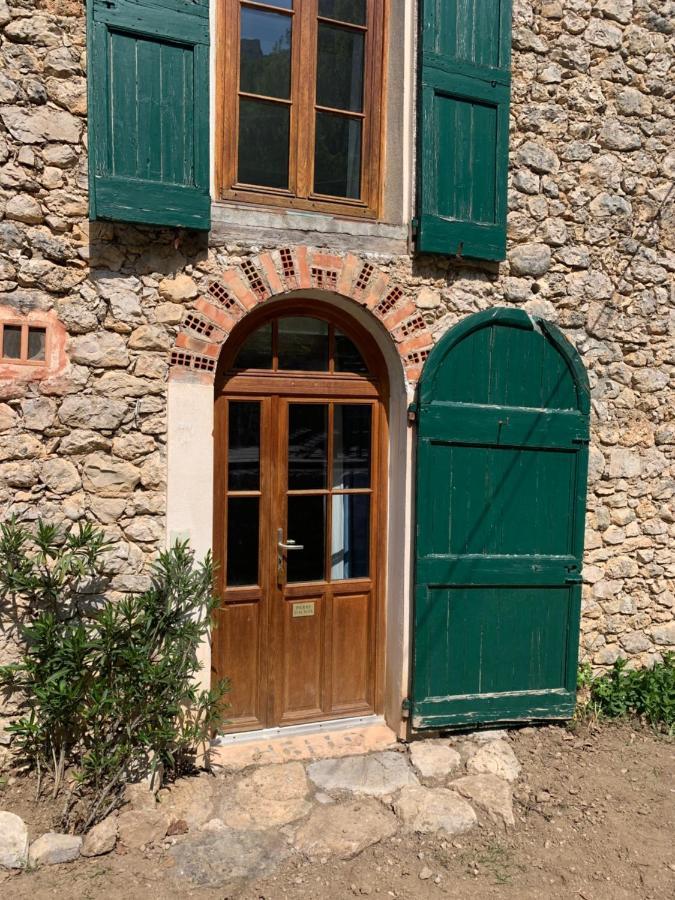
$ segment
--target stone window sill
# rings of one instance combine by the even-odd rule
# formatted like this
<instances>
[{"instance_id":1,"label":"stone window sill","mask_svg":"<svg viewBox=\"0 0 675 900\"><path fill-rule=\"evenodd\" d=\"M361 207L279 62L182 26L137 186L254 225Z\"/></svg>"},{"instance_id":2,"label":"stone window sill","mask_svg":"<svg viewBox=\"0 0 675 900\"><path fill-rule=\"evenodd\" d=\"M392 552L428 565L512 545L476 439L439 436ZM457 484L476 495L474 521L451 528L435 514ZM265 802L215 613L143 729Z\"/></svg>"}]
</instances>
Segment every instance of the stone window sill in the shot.
<instances>
[{"instance_id":1,"label":"stone window sill","mask_svg":"<svg viewBox=\"0 0 675 900\"><path fill-rule=\"evenodd\" d=\"M213 203L211 208L212 220L210 243L215 246L236 243L244 243L258 246L277 247L289 244L305 244L334 250L387 255L407 255L409 251L409 233L407 225L397 225L358 219L352 219L305 211L272 209L253 205L220 201Z\"/></svg>"}]
</instances>

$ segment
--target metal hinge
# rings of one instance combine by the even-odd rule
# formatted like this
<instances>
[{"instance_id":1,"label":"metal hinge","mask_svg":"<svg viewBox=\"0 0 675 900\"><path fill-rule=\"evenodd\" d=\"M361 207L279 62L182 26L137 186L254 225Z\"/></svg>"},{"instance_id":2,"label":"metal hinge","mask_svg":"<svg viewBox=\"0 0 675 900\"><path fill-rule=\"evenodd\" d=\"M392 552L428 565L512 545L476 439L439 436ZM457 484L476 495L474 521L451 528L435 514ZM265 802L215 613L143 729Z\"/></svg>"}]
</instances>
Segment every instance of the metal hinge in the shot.
<instances>
[{"instance_id":1,"label":"metal hinge","mask_svg":"<svg viewBox=\"0 0 675 900\"><path fill-rule=\"evenodd\" d=\"M419 227L419 219L415 217L411 219L410 228L411 237L414 238L417 236Z\"/></svg>"},{"instance_id":2,"label":"metal hinge","mask_svg":"<svg viewBox=\"0 0 675 900\"><path fill-rule=\"evenodd\" d=\"M408 407L407 411L408 423L413 425L417 419L418 407L417 402L413 401Z\"/></svg>"},{"instance_id":3,"label":"metal hinge","mask_svg":"<svg viewBox=\"0 0 675 900\"><path fill-rule=\"evenodd\" d=\"M412 704L411 699L407 697L403 699L401 706L402 717L405 719L409 718L412 708Z\"/></svg>"},{"instance_id":4,"label":"metal hinge","mask_svg":"<svg viewBox=\"0 0 675 900\"><path fill-rule=\"evenodd\" d=\"M572 443L575 444L586 446L590 444L590 437L572 437Z\"/></svg>"}]
</instances>

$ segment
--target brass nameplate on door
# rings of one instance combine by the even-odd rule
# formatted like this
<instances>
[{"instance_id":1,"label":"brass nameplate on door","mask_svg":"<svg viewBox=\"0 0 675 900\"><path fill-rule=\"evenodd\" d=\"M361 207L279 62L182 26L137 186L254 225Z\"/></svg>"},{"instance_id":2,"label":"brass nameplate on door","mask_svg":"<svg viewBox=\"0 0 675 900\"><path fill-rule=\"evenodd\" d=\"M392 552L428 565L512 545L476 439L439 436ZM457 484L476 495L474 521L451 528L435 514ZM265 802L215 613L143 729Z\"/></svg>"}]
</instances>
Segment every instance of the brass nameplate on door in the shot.
<instances>
[{"instance_id":1,"label":"brass nameplate on door","mask_svg":"<svg viewBox=\"0 0 675 900\"><path fill-rule=\"evenodd\" d=\"M294 603L292 615L293 618L302 617L309 617L315 615L315 602L307 602L303 603Z\"/></svg>"}]
</instances>

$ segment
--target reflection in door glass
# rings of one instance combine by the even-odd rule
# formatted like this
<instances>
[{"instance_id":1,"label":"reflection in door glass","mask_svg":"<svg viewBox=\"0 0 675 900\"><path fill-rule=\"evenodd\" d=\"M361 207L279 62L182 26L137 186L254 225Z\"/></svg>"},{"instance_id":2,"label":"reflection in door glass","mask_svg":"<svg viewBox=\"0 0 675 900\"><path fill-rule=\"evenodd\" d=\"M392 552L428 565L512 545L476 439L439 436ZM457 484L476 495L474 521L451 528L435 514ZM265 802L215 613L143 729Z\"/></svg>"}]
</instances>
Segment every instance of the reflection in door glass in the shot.
<instances>
[{"instance_id":1,"label":"reflection in door glass","mask_svg":"<svg viewBox=\"0 0 675 900\"><path fill-rule=\"evenodd\" d=\"M230 497L228 501L227 526L227 570L226 575L228 587L254 585L258 584L259 528L259 497Z\"/></svg>"},{"instance_id":2,"label":"reflection in door glass","mask_svg":"<svg viewBox=\"0 0 675 900\"><path fill-rule=\"evenodd\" d=\"M278 350L279 360L278 365L281 370L317 371L327 371L329 355L328 336L328 324L324 321L310 317L295 316L279 319Z\"/></svg>"},{"instance_id":3,"label":"reflection in door glass","mask_svg":"<svg viewBox=\"0 0 675 900\"><path fill-rule=\"evenodd\" d=\"M369 577L370 521L370 494L334 494L332 500L331 580Z\"/></svg>"},{"instance_id":4,"label":"reflection in door glass","mask_svg":"<svg viewBox=\"0 0 675 900\"><path fill-rule=\"evenodd\" d=\"M334 335L335 340L334 361L334 367L336 372L343 372L355 374L368 374L368 368L360 352L351 339L336 328Z\"/></svg>"},{"instance_id":5,"label":"reflection in door glass","mask_svg":"<svg viewBox=\"0 0 675 900\"><path fill-rule=\"evenodd\" d=\"M238 402L230 401L228 415L229 420L228 433L228 491L259 490L260 433L260 404L256 402Z\"/></svg>"},{"instance_id":6,"label":"reflection in door glass","mask_svg":"<svg viewBox=\"0 0 675 900\"><path fill-rule=\"evenodd\" d=\"M234 365L235 369L245 369L249 368L262 369L271 369L273 364L272 345L272 323L267 323L256 330L246 339L237 356Z\"/></svg>"},{"instance_id":7,"label":"reflection in door glass","mask_svg":"<svg viewBox=\"0 0 675 900\"><path fill-rule=\"evenodd\" d=\"M371 454L371 406L364 404L336 404L334 408L333 484L333 488L370 488Z\"/></svg>"},{"instance_id":8,"label":"reflection in door glass","mask_svg":"<svg viewBox=\"0 0 675 900\"><path fill-rule=\"evenodd\" d=\"M303 546L303 550L287 551L287 582L292 583L308 581L320 581L325 579L325 550L326 504L325 496L288 495L288 516L287 539L293 539L295 543Z\"/></svg>"},{"instance_id":9,"label":"reflection in door glass","mask_svg":"<svg viewBox=\"0 0 675 900\"><path fill-rule=\"evenodd\" d=\"M326 487L327 475L327 422L328 408L326 404L289 404L288 490L322 489Z\"/></svg>"}]
</instances>

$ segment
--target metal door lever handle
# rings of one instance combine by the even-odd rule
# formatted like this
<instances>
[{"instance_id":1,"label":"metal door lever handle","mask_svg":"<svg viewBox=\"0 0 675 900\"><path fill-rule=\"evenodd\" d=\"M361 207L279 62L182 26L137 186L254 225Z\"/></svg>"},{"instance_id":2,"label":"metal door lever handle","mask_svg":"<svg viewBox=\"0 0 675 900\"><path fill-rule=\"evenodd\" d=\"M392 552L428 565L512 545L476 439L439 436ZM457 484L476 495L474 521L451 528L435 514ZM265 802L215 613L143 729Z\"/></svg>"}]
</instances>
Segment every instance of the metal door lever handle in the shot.
<instances>
[{"instance_id":1,"label":"metal door lever handle","mask_svg":"<svg viewBox=\"0 0 675 900\"><path fill-rule=\"evenodd\" d=\"M291 551L294 550L304 550L304 545L297 545L294 541L290 540L285 543L280 541L278 544L278 548L281 550Z\"/></svg>"}]
</instances>

